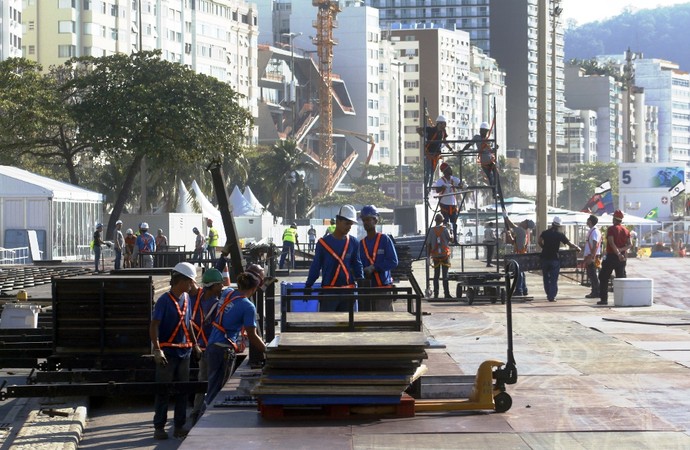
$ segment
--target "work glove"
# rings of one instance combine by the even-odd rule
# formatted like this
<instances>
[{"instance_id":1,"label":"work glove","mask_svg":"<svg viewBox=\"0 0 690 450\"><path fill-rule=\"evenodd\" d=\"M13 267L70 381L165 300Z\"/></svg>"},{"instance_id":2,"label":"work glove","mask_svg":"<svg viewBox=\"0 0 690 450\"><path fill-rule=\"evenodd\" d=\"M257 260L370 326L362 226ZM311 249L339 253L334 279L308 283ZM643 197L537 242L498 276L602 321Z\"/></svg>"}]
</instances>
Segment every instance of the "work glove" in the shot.
<instances>
[{"instance_id":1,"label":"work glove","mask_svg":"<svg viewBox=\"0 0 690 450\"><path fill-rule=\"evenodd\" d=\"M155 361L157 365L161 365L163 367L167 366L168 362L165 356L163 351L161 349L157 349L153 351L153 356Z\"/></svg>"},{"instance_id":2,"label":"work glove","mask_svg":"<svg viewBox=\"0 0 690 450\"><path fill-rule=\"evenodd\" d=\"M364 268L364 273L366 278L370 278L372 276L376 269L375 269L374 265L370 265Z\"/></svg>"},{"instance_id":3,"label":"work glove","mask_svg":"<svg viewBox=\"0 0 690 450\"><path fill-rule=\"evenodd\" d=\"M194 356L197 360L200 360L203 356L203 352L199 345L197 344L193 346L192 352Z\"/></svg>"}]
</instances>

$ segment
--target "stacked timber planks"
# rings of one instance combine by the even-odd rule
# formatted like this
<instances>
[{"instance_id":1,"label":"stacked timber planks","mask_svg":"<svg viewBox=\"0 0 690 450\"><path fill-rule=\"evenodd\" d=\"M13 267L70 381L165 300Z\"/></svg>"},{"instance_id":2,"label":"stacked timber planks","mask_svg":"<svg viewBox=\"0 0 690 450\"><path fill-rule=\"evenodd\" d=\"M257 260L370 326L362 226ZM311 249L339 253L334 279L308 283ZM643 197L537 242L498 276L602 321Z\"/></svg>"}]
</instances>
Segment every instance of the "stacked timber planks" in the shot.
<instances>
[{"instance_id":1,"label":"stacked timber planks","mask_svg":"<svg viewBox=\"0 0 690 450\"><path fill-rule=\"evenodd\" d=\"M259 382L252 392L262 405L369 405L400 404L402 394L409 385L425 357L425 335L421 332L348 332L304 333L283 333L267 347L265 365Z\"/></svg>"}]
</instances>

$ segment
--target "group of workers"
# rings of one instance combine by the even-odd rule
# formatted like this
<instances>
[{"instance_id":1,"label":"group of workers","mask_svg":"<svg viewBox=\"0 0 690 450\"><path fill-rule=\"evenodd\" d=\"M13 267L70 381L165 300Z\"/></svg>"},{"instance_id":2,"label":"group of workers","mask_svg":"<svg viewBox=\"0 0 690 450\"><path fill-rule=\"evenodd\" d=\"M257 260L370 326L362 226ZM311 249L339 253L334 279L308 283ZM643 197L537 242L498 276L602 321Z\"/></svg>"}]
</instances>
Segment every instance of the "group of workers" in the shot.
<instances>
[{"instance_id":1,"label":"group of workers","mask_svg":"<svg viewBox=\"0 0 690 450\"><path fill-rule=\"evenodd\" d=\"M168 244L167 236L163 235L163 230L159 228L156 237L149 233L149 226L147 222L141 222L136 233L130 228L123 234L122 230L123 224L122 220L117 220L115 226L112 237L112 241L103 240L103 224L99 222L93 235L92 247L94 252L95 271L101 273L104 269L104 261L102 267L102 245L113 249L115 254L114 269L138 267L153 268L153 258L152 253L161 248L166 248Z\"/></svg>"},{"instance_id":2,"label":"group of workers","mask_svg":"<svg viewBox=\"0 0 690 450\"><path fill-rule=\"evenodd\" d=\"M264 353L266 347L257 330L256 309L251 299L258 289L263 289L265 278L264 269L254 264L238 275L235 289L224 287L222 274L215 268L205 269L202 278L203 287L196 285L197 269L191 263L181 262L173 268L169 290L156 301L149 330L156 367L155 381L161 383L180 381L189 381L190 363L193 356L199 363L198 381L207 381L206 394L196 394L190 419L193 425L220 391L232 372L236 355L244 351L248 344ZM154 439L161 440L168 439L169 435L165 428L168 417L169 395L157 393L154 404ZM189 430L186 426L187 394L174 394L173 438L185 438Z\"/></svg>"}]
</instances>

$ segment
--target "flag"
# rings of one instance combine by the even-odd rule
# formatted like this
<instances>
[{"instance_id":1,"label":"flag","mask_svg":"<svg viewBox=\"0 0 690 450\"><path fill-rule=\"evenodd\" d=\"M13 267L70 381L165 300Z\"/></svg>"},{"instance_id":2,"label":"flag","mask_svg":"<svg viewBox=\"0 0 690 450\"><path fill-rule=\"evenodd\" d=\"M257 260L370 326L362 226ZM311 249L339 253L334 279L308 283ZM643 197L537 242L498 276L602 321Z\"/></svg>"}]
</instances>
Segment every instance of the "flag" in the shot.
<instances>
[{"instance_id":1,"label":"flag","mask_svg":"<svg viewBox=\"0 0 690 450\"><path fill-rule=\"evenodd\" d=\"M649 211L644 217L646 219L656 219L658 216L658 207L655 207Z\"/></svg>"},{"instance_id":2,"label":"flag","mask_svg":"<svg viewBox=\"0 0 690 450\"><path fill-rule=\"evenodd\" d=\"M612 191L610 189L602 193L600 204L598 206L604 211L602 212L597 211L600 216L604 212L611 214L613 214L615 209L612 195Z\"/></svg>"},{"instance_id":3,"label":"flag","mask_svg":"<svg viewBox=\"0 0 690 450\"><path fill-rule=\"evenodd\" d=\"M611 184L609 180L604 181L600 186L595 189L595 194L601 194L612 189Z\"/></svg>"},{"instance_id":4,"label":"flag","mask_svg":"<svg viewBox=\"0 0 690 450\"><path fill-rule=\"evenodd\" d=\"M671 198L675 198L677 196L682 192L685 191L685 187L683 182L684 181L680 180L670 189L669 188L670 196Z\"/></svg>"},{"instance_id":5,"label":"flag","mask_svg":"<svg viewBox=\"0 0 690 450\"><path fill-rule=\"evenodd\" d=\"M581 210L581 212L591 213L593 210L592 208L597 205L601 198L601 194L595 194L590 198L586 204Z\"/></svg>"}]
</instances>

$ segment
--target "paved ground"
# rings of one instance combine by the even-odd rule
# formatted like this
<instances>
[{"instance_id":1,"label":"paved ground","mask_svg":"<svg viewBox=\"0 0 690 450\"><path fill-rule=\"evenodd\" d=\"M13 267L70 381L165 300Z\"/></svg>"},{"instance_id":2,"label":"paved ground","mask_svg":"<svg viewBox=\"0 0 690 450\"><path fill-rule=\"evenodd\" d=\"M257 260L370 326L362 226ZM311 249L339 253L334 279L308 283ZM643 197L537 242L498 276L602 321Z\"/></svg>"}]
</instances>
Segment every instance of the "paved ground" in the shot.
<instances>
[{"instance_id":1,"label":"paved ground","mask_svg":"<svg viewBox=\"0 0 690 450\"><path fill-rule=\"evenodd\" d=\"M158 443L152 439L151 414L146 403L133 410L124 405L106 418L93 413L85 423L76 404L62 405L71 415L40 426L21 418L31 415L30 403L6 405L0 411L0 424L14 412L14 423L21 419L25 425L3 435L0 426L0 448L66 448L75 445L74 435L48 427L60 423L66 427L87 424L80 448L160 448L211 449L240 447L255 449L270 448L389 449L412 448L507 448L528 449L575 448L592 449L621 448L690 448L690 384L690 282L686 275L690 266L689 259L663 258L630 260L628 276L655 279L655 306L632 308L594 306L595 300L583 298L589 289L562 278L557 303L546 302L539 275L528 274L528 286L535 300L513 304L515 354L519 375L518 384L507 387L514 404L507 413L423 413L413 418L351 421L271 422L263 420L253 408L213 408L207 412L186 440ZM505 308L499 304L482 303L426 302L425 328L429 336L446 345L444 349L428 349L430 375L473 375L482 360L506 358ZM234 395L240 378L232 378L221 395ZM303 281L304 274L296 274L285 281ZM7 437L20 429L13 443ZM415 273L422 274L424 270L416 267Z\"/></svg>"}]
</instances>

